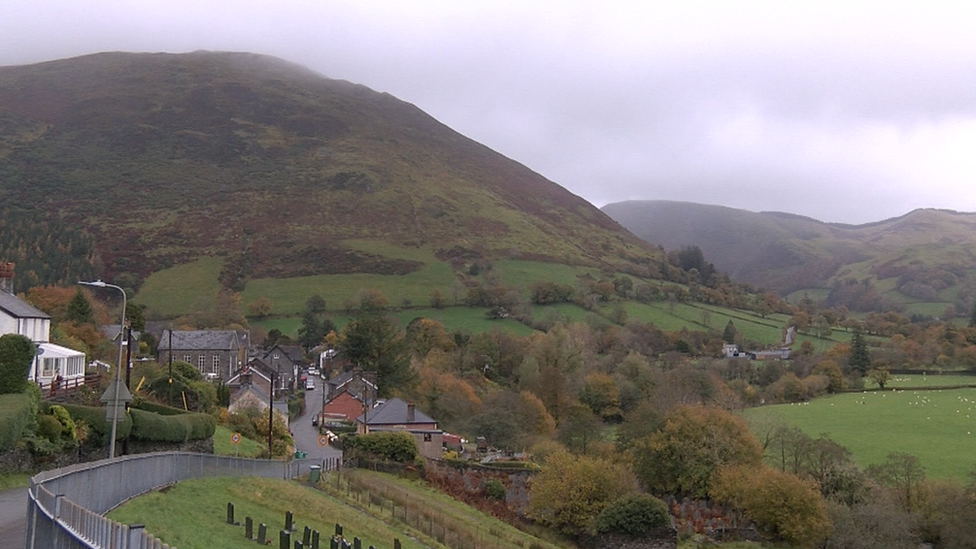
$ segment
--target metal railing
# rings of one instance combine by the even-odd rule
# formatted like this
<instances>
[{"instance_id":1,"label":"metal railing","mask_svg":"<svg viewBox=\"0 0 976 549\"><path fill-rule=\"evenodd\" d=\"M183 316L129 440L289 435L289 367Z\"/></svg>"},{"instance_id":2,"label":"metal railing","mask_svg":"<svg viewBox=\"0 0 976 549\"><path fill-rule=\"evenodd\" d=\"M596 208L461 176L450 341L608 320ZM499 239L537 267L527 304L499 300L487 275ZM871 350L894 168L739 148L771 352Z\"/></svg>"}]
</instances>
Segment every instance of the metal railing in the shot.
<instances>
[{"instance_id":1,"label":"metal railing","mask_svg":"<svg viewBox=\"0 0 976 549\"><path fill-rule=\"evenodd\" d=\"M82 464L40 473L29 480L29 488L25 548L30 549L75 549L167 549L168 545L162 543L139 526L123 525L102 515L134 497L181 480L214 476L253 476L271 478L292 479L308 472L314 464L326 470L337 468L338 462L313 459L286 461L252 459L180 452L132 455Z\"/></svg>"}]
</instances>

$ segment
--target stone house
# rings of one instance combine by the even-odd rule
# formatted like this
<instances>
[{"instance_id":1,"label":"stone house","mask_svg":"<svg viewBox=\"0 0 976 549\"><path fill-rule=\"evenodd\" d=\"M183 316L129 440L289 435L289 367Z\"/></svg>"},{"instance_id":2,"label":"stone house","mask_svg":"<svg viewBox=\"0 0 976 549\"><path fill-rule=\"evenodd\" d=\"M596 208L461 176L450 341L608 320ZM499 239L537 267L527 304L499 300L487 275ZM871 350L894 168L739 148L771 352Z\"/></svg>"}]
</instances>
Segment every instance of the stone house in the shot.
<instances>
[{"instance_id":1,"label":"stone house","mask_svg":"<svg viewBox=\"0 0 976 549\"><path fill-rule=\"evenodd\" d=\"M164 330L157 346L157 359L160 364L168 363L172 354L172 360L185 362L195 366L207 379L219 379L226 381L233 377L242 365L247 363L247 346L243 344L239 333L233 330Z\"/></svg>"},{"instance_id":2,"label":"stone house","mask_svg":"<svg viewBox=\"0 0 976 549\"><path fill-rule=\"evenodd\" d=\"M436 420L417 410L412 403L408 403L398 398L392 398L379 405L375 406L366 413L356 418L357 428L357 433L362 434L373 432L390 431L405 431L413 435L416 440L420 454L424 457L437 459L441 457L443 452L443 432L437 426Z\"/></svg>"}]
</instances>

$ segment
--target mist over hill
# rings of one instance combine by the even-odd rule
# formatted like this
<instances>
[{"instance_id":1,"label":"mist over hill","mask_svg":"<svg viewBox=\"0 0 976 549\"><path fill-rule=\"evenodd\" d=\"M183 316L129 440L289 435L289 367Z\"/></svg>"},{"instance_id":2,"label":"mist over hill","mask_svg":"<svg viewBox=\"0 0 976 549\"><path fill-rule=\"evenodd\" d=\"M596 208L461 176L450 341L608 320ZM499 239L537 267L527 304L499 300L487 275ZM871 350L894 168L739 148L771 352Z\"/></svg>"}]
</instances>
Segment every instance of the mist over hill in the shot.
<instances>
[{"instance_id":1,"label":"mist over hill","mask_svg":"<svg viewBox=\"0 0 976 549\"><path fill-rule=\"evenodd\" d=\"M238 288L250 278L352 273L404 274L419 268L419 263L348 245L349 240L378 242L396 247L432 249L442 260L500 256L640 271L656 253L598 209L535 172L451 130L415 106L357 84L327 78L302 67L272 57L243 53L196 52L188 54L105 53L26 66L0 67L0 202L8 217L48 220L73 227L93 237L92 263L95 272L108 279L123 275L139 280L156 271L203 256L223 257L222 284Z\"/></svg>"}]
</instances>

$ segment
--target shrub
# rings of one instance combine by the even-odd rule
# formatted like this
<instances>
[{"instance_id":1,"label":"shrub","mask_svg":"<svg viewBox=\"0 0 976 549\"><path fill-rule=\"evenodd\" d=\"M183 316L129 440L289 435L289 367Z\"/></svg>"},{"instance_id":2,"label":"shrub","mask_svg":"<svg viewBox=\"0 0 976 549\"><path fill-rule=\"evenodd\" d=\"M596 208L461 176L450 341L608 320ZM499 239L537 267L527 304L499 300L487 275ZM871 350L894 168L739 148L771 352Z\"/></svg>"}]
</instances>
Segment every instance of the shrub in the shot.
<instances>
[{"instance_id":1,"label":"shrub","mask_svg":"<svg viewBox=\"0 0 976 549\"><path fill-rule=\"evenodd\" d=\"M660 500L648 494L632 494L620 498L610 503L597 517L595 526L598 533L616 533L634 536L641 536L647 534L651 529L667 525L671 522L666 504Z\"/></svg>"},{"instance_id":2,"label":"shrub","mask_svg":"<svg viewBox=\"0 0 976 549\"><path fill-rule=\"evenodd\" d=\"M129 408L134 408L163 415L179 415L189 413L182 409L150 401L140 396L135 396Z\"/></svg>"},{"instance_id":3,"label":"shrub","mask_svg":"<svg viewBox=\"0 0 976 549\"><path fill-rule=\"evenodd\" d=\"M504 500L506 496L506 489L502 482L497 479L488 479L485 483L483 488L484 494L486 497L497 500Z\"/></svg>"},{"instance_id":4,"label":"shrub","mask_svg":"<svg viewBox=\"0 0 976 549\"><path fill-rule=\"evenodd\" d=\"M33 343L29 338L16 334L6 334L0 337L0 394L22 393L28 385L28 375L31 363L36 353L36 349Z\"/></svg>"},{"instance_id":5,"label":"shrub","mask_svg":"<svg viewBox=\"0 0 976 549\"><path fill-rule=\"evenodd\" d=\"M75 439L75 424L68 412L63 406L57 405L52 405L49 409L49 413L58 421L61 427L60 437L68 439Z\"/></svg>"},{"instance_id":6,"label":"shrub","mask_svg":"<svg viewBox=\"0 0 976 549\"><path fill-rule=\"evenodd\" d=\"M349 452L355 457L362 457L370 459L407 463L415 460L419 454L416 442L413 436L405 432L375 432L367 434L347 437L344 443L344 450Z\"/></svg>"},{"instance_id":7,"label":"shrub","mask_svg":"<svg viewBox=\"0 0 976 549\"><path fill-rule=\"evenodd\" d=\"M94 442L98 445L108 445L111 429L111 421L106 418L106 408L68 404L61 405L76 423L83 422L90 427L90 432L95 435ZM118 417L116 439L120 440L129 436L132 428L132 421L128 413ZM45 402L41 404L41 411L46 414L53 405Z\"/></svg>"},{"instance_id":8,"label":"shrub","mask_svg":"<svg viewBox=\"0 0 976 549\"><path fill-rule=\"evenodd\" d=\"M139 440L169 442L182 442L207 438L213 435L216 424L215 418L206 414L186 414L166 416L133 408L129 410L132 418L132 437Z\"/></svg>"},{"instance_id":9,"label":"shrub","mask_svg":"<svg viewBox=\"0 0 976 549\"><path fill-rule=\"evenodd\" d=\"M56 442L61 438L62 426L56 417L49 415L44 415L39 418L37 430L37 435L51 442Z\"/></svg>"}]
</instances>

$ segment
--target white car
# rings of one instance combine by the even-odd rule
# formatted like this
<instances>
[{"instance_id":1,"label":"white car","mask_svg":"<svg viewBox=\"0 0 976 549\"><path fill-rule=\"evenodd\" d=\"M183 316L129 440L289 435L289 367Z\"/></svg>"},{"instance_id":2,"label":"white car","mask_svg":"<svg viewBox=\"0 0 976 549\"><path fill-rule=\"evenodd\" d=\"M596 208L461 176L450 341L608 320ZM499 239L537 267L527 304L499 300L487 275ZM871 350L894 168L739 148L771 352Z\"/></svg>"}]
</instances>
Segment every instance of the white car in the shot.
<instances>
[{"instance_id":1,"label":"white car","mask_svg":"<svg viewBox=\"0 0 976 549\"><path fill-rule=\"evenodd\" d=\"M308 390L314 390L315 388L314 382L311 380L307 380L306 383L305 389Z\"/></svg>"},{"instance_id":2,"label":"white car","mask_svg":"<svg viewBox=\"0 0 976 549\"><path fill-rule=\"evenodd\" d=\"M311 375L315 376L319 375L319 372L317 368L309 368L308 370L308 374Z\"/></svg>"}]
</instances>

